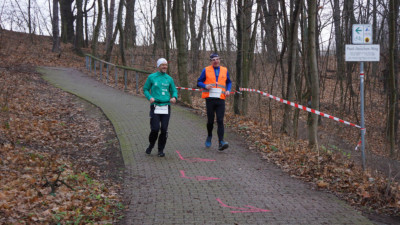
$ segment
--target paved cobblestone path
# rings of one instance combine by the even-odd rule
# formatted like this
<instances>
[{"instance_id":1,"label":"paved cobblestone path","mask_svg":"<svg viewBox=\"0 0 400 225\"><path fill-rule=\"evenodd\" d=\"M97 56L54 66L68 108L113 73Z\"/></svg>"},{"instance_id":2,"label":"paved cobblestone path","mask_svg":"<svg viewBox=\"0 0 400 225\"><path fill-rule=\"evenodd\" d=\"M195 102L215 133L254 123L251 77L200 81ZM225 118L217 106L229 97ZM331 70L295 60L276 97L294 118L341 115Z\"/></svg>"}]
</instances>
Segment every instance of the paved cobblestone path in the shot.
<instances>
[{"instance_id":1,"label":"paved cobblestone path","mask_svg":"<svg viewBox=\"0 0 400 225\"><path fill-rule=\"evenodd\" d=\"M130 205L122 224L318 224L372 224L369 220L333 195L328 193L312 190L308 184L290 177L271 164L261 159L257 153L247 150L239 137L227 130L225 139L231 145L226 151L218 152L215 137L210 150L204 147L206 132L206 119L192 113L187 109L173 104L169 130L169 136L165 152L167 157L161 158L156 156L156 147L150 156L144 153L148 144L149 124L149 102L144 98L134 96L108 86L85 74L73 69L57 68L39 68L45 79L54 85L83 98L101 108L114 126L120 143L124 161L128 172L125 182L125 188L129 191L126 197L130 199Z\"/></svg>"}]
</instances>

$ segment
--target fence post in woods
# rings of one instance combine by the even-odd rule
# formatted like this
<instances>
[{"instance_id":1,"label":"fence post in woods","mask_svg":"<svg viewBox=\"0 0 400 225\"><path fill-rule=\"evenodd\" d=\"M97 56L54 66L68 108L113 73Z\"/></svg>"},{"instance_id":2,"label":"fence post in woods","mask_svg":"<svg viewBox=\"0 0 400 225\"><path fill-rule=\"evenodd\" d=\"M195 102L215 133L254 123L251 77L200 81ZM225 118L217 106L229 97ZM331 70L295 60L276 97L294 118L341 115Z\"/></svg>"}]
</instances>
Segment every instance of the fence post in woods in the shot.
<instances>
[{"instance_id":1,"label":"fence post in woods","mask_svg":"<svg viewBox=\"0 0 400 225\"><path fill-rule=\"evenodd\" d=\"M100 79L102 82L102 76L103 78L102 73L103 62L101 62L100 60Z\"/></svg>"},{"instance_id":2,"label":"fence post in woods","mask_svg":"<svg viewBox=\"0 0 400 225\"><path fill-rule=\"evenodd\" d=\"M139 94L139 89L138 91L139 87L139 83L138 85L139 79L138 73L136 70L136 94Z\"/></svg>"},{"instance_id":3,"label":"fence post in woods","mask_svg":"<svg viewBox=\"0 0 400 225\"><path fill-rule=\"evenodd\" d=\"M96 65L97 61L99 61L100 71L100 80L103 80L102 69L104 63L107 67L106 83L108 84L109 80L110 70L109 65L114 66L115 80L115 87L118 88L118 68L124 71L124 91L128 91L128 71L134 71L135 73L135 79L136 85L135 83L136 94L139 94L139 73L146 74L151 74L151 72L139 69L123 66L117 65L104 61L93 56L89 54L86 54L86 68L91 71L92 59L93 61L95 78L96 76ZM133 79L132 77L132 81L133 83Z\"/></svg>"},{"instance_id":4,"label":"fence post in woods","mask_svg":"<svg viewBox=\"0 0 400 225\"><path fill-rule=\"evenodd\" d=\"M124 91L127 91L127 71L128 70L124 69Z\"/></svg>"},{"instance_id":5,"label":"fence post in woods","mask_svg":"<svg viewBox=\"0 0 400 225\"><path fill-rule=\"evenodd\" d=\"M363 170L365 170L365 127L364 108L364 62L360 62L360 102L360 107L361 125L361 144L362 162Z\"/></svg>"},{"instance_id":6,"label":"fence post in woods","mask_svg":"<svg viewBox=\"0 0 400 225\"><path fill-rule=\"evenodd\" d=\"M366 129L365 129L364 106L364 62L379 62L380 58L380 45L372 45L373 42L372 37L373 30L372 29L372 25L368 24L352 24L352 44L347 44L345 48L345 58L346 62L360 62L360 106L361 128L361 143L362 165L364 172L365 170L365 135Z\"/></svg>"},{"instance_id":7,"label":"fence post in woods","mask_svg":"<svg viewBox=\"0 0 400 225\"><path fill-rule=\"evenodd\" d=\"M107 64L107 73L106 80L106 84L108 84L109 76L109 64Z\"/></svg>"},{"instance_id":8,"label":"fence post in woods","mask_svg":"<svg viewBox=\"0 0 400 225\"><path fill-rule=\"evenodd\" d=\"M117 84L118 77L117 66L115 66L115 87L117 88L118 87Z\"/></svg>"}]
</instances>

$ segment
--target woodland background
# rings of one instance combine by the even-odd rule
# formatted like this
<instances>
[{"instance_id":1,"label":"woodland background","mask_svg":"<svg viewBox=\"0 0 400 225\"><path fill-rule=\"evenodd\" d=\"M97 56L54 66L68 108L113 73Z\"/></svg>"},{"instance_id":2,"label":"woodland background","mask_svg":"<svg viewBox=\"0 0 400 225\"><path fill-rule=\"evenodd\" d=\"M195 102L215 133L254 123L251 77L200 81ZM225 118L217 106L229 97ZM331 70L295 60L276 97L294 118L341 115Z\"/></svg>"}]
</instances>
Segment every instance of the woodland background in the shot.
<instances>
[{"instance_id":1,"label":"woodland background","mask_svg":"<svg viewBox=\"0 0 400 225\"><path fill-rule=\"evenodd\" d=\"M360 152L353 150L360 138L360 130L298 110L253 93L234 94L228 101L226 124L243 135L248 142L249 148L260 150L265 158L275 163L294 176L316 184L317 188L325 188L339 193L351 203L390 214L397 214L399 206L399 187L397 183L399 172L399 96L398 89L399 67L398 59L399 47L399 0L393 0L322 0L318 1L292 0L288 1L264 0L170 0L126 1L104 0L59 0L46 1L34 0L20 1L6 0L2 6L1 17L1 43L3 79L11 79L15 69L23 65L66 65L83 68L84 61L83 54L89 53L108 62L154 72L156 58L165 57L170 62L169 74L174 77L178 86L195 88L197 79L203 67L209 64L208 56L212 52L218 52L222 59L222 64L228 67L236 91L240 87L255 88L354 123L359 124L360 107L358 63L344 62L344 46L351 43L351 28L353 24L373 24L373 42L380 45L381 62L365 64L365 93L367 172L360 169ZM10 93L14 93L4 81L1 91L3 130L14 129L10 120ZM181 90L180 101L204 114L204 104L197 93ZM18 147L18 138L25 139L25 135L17 136L6 132L2 146L6 149ZM17 38L7 30L27 33ZM143 86L146 76L140 76L139 86ZM133 94L135 80L131 79L129 84Z\"/></svg>"}]
</instances>

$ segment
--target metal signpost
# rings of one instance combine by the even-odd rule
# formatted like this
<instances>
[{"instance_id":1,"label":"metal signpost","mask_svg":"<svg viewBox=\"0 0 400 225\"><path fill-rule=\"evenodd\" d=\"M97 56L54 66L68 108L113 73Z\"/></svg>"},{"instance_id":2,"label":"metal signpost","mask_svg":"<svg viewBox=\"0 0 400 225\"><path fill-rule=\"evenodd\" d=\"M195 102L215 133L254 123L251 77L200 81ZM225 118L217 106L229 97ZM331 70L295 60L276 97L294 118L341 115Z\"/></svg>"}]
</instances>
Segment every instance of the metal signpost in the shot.
<instances>
[{"instance_id":1,"label":"metal signpost","mask_svg":"<svg viewBox=\"0 0 400 225\"><path fill-rule=\"evenodd\" d=\"M369 24L354 24L352 27L352 45L346 45L345 54L345 60L349 62L360 62L360 99L361 129L361 144L362 162L363 170L365 170L365 132L364 105L364 62L375 62L379 61L380 51L379 45L372 45L372 26Z\"/></svg>"}]
</instances>

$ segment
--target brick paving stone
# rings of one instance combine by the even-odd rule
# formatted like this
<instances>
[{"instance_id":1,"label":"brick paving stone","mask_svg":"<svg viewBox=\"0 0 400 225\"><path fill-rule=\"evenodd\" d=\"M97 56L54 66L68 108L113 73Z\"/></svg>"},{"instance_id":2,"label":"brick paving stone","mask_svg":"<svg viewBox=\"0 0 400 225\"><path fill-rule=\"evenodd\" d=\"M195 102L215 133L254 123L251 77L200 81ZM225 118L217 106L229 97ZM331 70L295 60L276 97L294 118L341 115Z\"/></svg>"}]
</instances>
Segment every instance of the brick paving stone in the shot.
<instances>
[{"instance_id":1,"label":"brick paving stone","mask_svg":"<svg viewBox=\"0 0 400 225\"><path fill-rule=\"evenodd\" d=\"M166 158L157 158L155 148L149 157L144 152L148 144L149 124L149 104L146 99L128 94L99 82L93 77L74 69L64 68L38 68L44 78L57 87L74 94L98 106L111 121L117 134L127 172L125 180L126 198L130 200L129 208L121 224L311 224L372 224L367 218L331 194L310 189L309 185L293 178L259 157L258 153L245 149L242 138L226 130L226 140L231 146L223 152L217 151L216 134L214 134L213 145L209 150L204 147L206 132L206 119L194 114L188 109L173 104L167 144L165 150ZM215 177L221 179L206 181L193 180L180 177L182 169L187 177ZM217 160L209 162L192 162L180 159L176 150L185 158L202 158ZM248 206L269 210L269 212L239 212L251 210ZM234 208L223 207L217 199L226 205Z\"/></svg>"}]
</instances>

